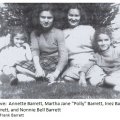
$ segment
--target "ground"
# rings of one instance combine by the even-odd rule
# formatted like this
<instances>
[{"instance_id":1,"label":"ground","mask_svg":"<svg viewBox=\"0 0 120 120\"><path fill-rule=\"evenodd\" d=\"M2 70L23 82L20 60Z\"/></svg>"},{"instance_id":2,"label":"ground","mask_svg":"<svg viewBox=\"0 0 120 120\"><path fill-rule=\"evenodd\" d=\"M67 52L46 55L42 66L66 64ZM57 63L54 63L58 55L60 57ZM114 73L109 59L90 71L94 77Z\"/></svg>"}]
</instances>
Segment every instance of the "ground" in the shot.
<instances>
[{"instance_id":1,"label":"ground","mask_svg":"<svg viewBox=\"0 0 120 120\"><path fill-rule=\"evenodd\" d=\"M41 81L23 82L19 82L18 85L14 86L11 86L7 77L5 75L2 79L3 84L1 85L0 86L0 98L3 99L119 99L120 97L120 92L113 91L111 88L103 88L90 86L84 87L78 85L77 82L71 83L55 83L51 85L48 86L48 83L45 81Z\"/></svg>"}]
</instances>

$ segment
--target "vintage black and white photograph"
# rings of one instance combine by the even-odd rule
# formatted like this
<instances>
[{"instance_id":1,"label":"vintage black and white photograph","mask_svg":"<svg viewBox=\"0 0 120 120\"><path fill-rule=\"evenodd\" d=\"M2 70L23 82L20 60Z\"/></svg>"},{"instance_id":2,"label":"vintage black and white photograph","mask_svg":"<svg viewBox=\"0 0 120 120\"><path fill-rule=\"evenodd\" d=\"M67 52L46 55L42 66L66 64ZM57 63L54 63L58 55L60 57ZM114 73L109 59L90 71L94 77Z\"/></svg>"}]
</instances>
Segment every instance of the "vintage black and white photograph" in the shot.
<instances>
[{"instance_id":1,"label":"vintage black and white photograph","mask_svg":"<svg viewBox=\"0 0 120 120\"><path fill-rule=\"evenodd\" d=\"M120 97L120 3L0 3L0 99L119 99Z\"/></svg>"}]
</instances>

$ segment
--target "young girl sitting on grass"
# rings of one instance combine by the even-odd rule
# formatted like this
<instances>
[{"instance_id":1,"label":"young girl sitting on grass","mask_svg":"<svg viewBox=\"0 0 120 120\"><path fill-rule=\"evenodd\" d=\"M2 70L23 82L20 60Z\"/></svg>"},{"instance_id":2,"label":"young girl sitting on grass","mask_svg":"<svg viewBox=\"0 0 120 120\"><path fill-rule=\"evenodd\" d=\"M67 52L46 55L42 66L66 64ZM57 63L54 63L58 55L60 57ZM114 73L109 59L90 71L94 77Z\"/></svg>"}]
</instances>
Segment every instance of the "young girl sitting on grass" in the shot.
<instances>
[{"instance_id":1,"label":"young girl sitting on grass","mask_svg":"<svg viewBox=\"0 0 120 120\"><path fill-rule=\"evenodd\" d=\"M19 81L18 80L21 76L21 74L17 74L17 73L21 73L25 76L23 77L26 78L25 75L28 76L27 79L32 78L35 76L34 71L34 67L32 61L32 56L29 44L28 43L28 35L26 31L25 32L24 28L20 27L16 27L12 30L11 34L10 45L2 50L0 54L0 69L6 76L7 74L10 80L11 85L15 84Z\"/></svg>"},{"instance_id":2,"label":"young girl sitting on grass","mask_svg":"<svg viewBox=\"0 0 120 120\"><path fill-rule=\"evenodd\" d=\"M96 65L92 66L88 72L87 75L87 79L88 77L91 84L96 86L96 85L100 86L104 84L106 84L112 86L114 90L120 91L120 46L116 46L112 44L112 34L110 29L106 28L102 27L104 28L97 29L95 33L95 37L93 45L94 49L96 53L95 55L95 59Z\"/></svg>"}]
</instances>

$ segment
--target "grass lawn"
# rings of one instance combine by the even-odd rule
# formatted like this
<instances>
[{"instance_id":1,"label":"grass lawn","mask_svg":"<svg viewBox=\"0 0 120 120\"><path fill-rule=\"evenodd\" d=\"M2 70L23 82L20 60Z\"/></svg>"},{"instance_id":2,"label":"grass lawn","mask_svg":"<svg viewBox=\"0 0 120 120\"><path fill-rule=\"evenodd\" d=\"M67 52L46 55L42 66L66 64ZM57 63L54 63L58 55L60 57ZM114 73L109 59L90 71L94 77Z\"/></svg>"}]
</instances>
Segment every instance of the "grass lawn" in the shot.
<instances>
[{"instance_id":1,"label":"grass lawn","mask_svg":"<svg viewBox=\"0 0 120 120\"><path fill-rule=\"evenodd\" d=\"M113 91L112 89L108 88L103 88L90 86L84 87L80 86L76 83L55 83L51 85L49 85L49 87L47 82L35 81L27 83L23 82L17 83L19 84L15 86L11 86L7 77L3 76L5 77L1 76L3 77L2 80L3 83L4 84L0 85L0 98L3 99L119 99L120 97L120 92Z\"/></svg>"}]
</instances>

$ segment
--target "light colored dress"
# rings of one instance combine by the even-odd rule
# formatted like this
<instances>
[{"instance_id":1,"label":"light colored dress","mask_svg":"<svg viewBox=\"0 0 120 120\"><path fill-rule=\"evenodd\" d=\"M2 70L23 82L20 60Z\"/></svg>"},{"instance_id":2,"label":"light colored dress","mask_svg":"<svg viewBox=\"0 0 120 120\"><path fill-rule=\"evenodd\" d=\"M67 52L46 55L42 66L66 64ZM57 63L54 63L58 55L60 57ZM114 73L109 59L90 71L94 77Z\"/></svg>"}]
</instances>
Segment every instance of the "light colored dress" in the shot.
<instances>
[{"instance_id":1,"label":"light colored dress","mask_svg":"<svg viewBox=\"0 0 120 120\"><path fill-rule=\"evenodd\" d=\"M68 76L72 78L79 79L79 72L81 71L86 72L88 69L90 65L91 67L91 63L89 59L92 59L93 57L93 55L92 42L95 31L93 27L86 25L80 25L74 28L65 29L64 31L65 41L66 48L68 49L69 58L70 64L68 65L70 65L63 75L63 77L66 76Z\"/></svg>"},{"instance_id":2,"label":"light colored dress","mask_svg":"<svg viewBox=\"0 0 120 120\"><path fill-rule=\"evenodd\" d=\"M26 54L26 49L25 49L22 47L16 48L18 47L13 46L9 46L7 47L2 50L1 49L0 56L0 70L2 70L4 66L8 66L12 67L18 64L19 65L22 67L22 66L26 66L24 65L26 64L23 65L23 62L26 63L27 63L26 68L27 70L27 66L28 67L32 65L33 67L33 63L31 61L30 63L28 59L27 61ZM22 61L22 65L21 63Z\"/></svg>"},{"instance_id":3,"label":"light colored dress","mask_svg":"<svg viewBox=\"0 0 120 120\"><path fill-rule=\"evenodd\" d=\"M109 49L103 52L97 53L93 56L95 56L95 60L94 58L96 65L93 65L90 69L87 74L87 79L88 77L92 85L96 85L105 79L103 78L105 77L109 77L109 81L114 81L115 84L119 84L120 86L120 46L115 46L117 47L111 46Z\"/></svg>"}]
</instances>

